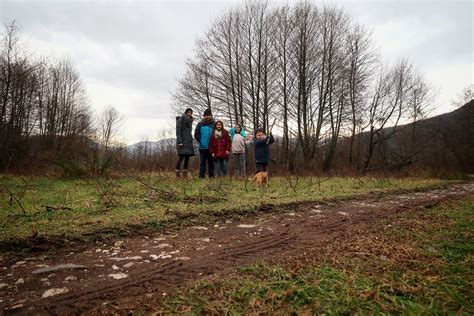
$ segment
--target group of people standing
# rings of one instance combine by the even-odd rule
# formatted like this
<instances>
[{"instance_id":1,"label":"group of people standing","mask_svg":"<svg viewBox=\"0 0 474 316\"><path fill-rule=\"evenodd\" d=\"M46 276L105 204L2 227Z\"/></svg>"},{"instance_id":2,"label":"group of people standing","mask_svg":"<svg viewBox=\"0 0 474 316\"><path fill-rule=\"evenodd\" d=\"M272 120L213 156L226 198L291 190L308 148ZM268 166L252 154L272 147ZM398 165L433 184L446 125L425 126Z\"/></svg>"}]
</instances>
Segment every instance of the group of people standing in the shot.
<instances>
[{"instance_id":1,"label":"group of people standing","mask_svg":"<svg viewBox=\"0 0 474 316\"><path fill-rule=\"evenodd\" d=\"M223 121L218 120L214 120L210 109L206 109L203 114L203 118L197 125L194 132L194 138L199 144L199 156L200 160L199 169L199 178L205 178L207 168L209 178L215 177L215 170L217 166L217 176L227 176L227 166L230 156L234 161L234 176L244 178L246 175L245 167L246 163L245 158L246 146L253 143L256 168L255 173L267 170L270 154L269 145L274 141L272 135L266 136L264 129L257 129L253 135L246 133L241 125L237 124L232 128L227 131L224 127ZM175 172L177 178L187 178L190 157L194 156L194 149L192 133L193 117L193 110L188 107L181 116L176 117L176 131L178 160L176 164Z\"/></svg>"}]
</instances>

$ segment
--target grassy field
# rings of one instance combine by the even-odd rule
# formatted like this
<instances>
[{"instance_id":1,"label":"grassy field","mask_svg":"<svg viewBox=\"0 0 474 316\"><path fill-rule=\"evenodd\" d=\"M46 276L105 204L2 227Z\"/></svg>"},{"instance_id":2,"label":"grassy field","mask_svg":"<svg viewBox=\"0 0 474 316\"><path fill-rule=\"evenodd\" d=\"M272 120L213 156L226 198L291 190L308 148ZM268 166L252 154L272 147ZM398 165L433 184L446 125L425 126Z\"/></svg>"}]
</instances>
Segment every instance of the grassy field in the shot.
<instances>
[{"instance_id":1,"label":"grassy field","mask_svg":"<svg viewBox=\"0 0 474 316\"><path fill-rule=\"evenodd\" d=\"M295 202L316 201L355 196L372 192L384 192L404 189L409 190L429 187L447 182L435 179L361 178L318 178L314 177L296 178L275 177L271 179L270 186L266 189L260 189L250 182L227 179L175 181L171 175L153 174L141 174L112 178L84 179L33 178L0 176L0 243L35 236L79 238L106 230L125 230L139 227L158 228L180 219L187 218L195 220L218 213L243 213L255 211L261 206L268 204L276 205ZM18 199L19 203L13 198L10 192Z\"/></svg>"},{"instance_id":2,"label":"grassy field","mask_svg":"<svg viewBox=\"0 0 474 316\"><path fill-rule=\"evenodd\" d=\"M215 277L191 284L166 298L160 308L164 311L175 313L206 314L297 314L307 315L316 314L369 314L442 315L448 314L471 315L474 311L474 195L459 202L453 202L434 209L405 213L379 223L368 231L339 243L334 243L329 259L317 261L311 259L311 253L281 265L262 262L254 265L242 267L231 276L223 279Z\"/></svg>"}]
</instances>

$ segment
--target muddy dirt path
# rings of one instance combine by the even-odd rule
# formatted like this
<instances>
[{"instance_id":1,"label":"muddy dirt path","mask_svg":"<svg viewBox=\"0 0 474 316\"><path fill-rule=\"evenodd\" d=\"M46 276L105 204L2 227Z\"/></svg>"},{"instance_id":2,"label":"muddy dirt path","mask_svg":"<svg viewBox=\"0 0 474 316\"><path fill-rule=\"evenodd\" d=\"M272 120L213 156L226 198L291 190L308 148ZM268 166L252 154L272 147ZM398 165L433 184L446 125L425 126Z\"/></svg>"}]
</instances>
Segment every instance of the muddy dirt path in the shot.
<instances>
[{"instance_id":1,"label":"muddy dirt path","mask_svg":"<svg viewBox=\"0 0 474 316\"><path fill-rule=\"evenodd\" d=\"M331 204L307 204L276 212L267 212L238 221L217 221L204 226L189 227L176 232L129 238L109 244L100 243L48 255L44 254L18 262L0 261L0 314L99 314L122 313L133 309L149 310L148 304L161 298L171 289L190 280L194 280L213 274L224 275L237 266L261 260L278 260L301 254L310 249L314 252L325 247L333 240L346 236L350 229L367 227L384 218L419 208L428 208L450 199L457 199L465 195L474 193L474 183L452 185L448 188L359 200L352 200Z\"/></svg>"}]
</instances>

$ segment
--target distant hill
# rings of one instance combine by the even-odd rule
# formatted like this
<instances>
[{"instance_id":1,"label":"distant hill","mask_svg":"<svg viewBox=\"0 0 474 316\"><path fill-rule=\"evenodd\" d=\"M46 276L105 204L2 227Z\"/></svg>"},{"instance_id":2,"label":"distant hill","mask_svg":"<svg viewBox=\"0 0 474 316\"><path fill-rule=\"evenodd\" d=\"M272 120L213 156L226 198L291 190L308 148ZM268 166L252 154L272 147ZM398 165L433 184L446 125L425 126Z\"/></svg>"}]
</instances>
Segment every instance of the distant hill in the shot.
<instances>
[{"instance_id":1,"label":"distant hill","mask_svg":"<svg viewBox=\"0 0 474 316\"><path fill-rule=\"evenodd\" d=\"M379 136L381 140L377 147L370 169L375 170L379 169L400 170L407 167L435 170L474 173L474 99L463 106L451 112L439 115L404 125L397 126L394 135L385 139L384 135L391 135L394 131L394 126L383 129ZM358 154L361 161L364 157L368 134L366 132L356 136L360 145ZM342 139L338 145L338 153L343 156L347 154L348 139ZM333 167L342 168L347 167L343 159Z\"/></svg>"},{"instance_id":2,"label":"distant hill","mask_svg":"<svg viewBox=\"0 0 474 316\"><path fill-rule=\"evenodd\" d=\"M423 120L418 123L421 132L428 133L428 136L425 140L423 145L426 149L424 159L425 163L433 167L438 166L465 172L474 173L474 99L454 111Z\"/></svg>"},{"instance_id":3,"label":"distant hill","mask_svg":"<svg viewBox=\"0 0 474 316\"><path fill-rule=\"evenodd\" d=\"M474 99L461 107L451 112L446 113L425 119L418 122L418 124L426 126L431 126L433 129L436 125L438 128L446 128L447 126L451 126L457 128L461 127L458 123L470 123L474 118ZM468 126L472 133L472 126Z\"/></svg>"},{"instance_id":4,"label":"distant hill","mask_svg":"<svg viewBox=\"0 0 474 316\"><path fill-rule=\"evenodd\" d=\"M139 150L145 150L145 148L150 151L153 152L159 152L166 151L170 149L170 146L174 146L176 142L175 138L167 138L156 141L141 141L124 147L125 151L130 154L135 152Z\"/></svg>"}]
</instances>

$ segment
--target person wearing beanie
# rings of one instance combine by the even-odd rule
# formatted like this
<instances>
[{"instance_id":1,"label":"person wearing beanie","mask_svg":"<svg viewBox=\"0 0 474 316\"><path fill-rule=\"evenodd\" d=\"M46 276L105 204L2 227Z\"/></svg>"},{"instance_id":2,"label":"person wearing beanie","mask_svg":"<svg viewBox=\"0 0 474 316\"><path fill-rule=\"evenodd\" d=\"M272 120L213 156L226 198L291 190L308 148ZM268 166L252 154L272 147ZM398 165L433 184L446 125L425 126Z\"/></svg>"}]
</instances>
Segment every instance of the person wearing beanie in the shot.
<instances>
[{"instance_id":1,"label":"person wearing beanie","mask_svg":"<svg viewBox=\"0 0 474 316\"><path fill-rule=\"evenodd\" d=\"M212 114L211 109L208 108L204 111L203 118L198 124L195 129L194 138L198 141L199 145L200 164L199 169L199 178L204 178L206 171L206 166L207 166L209 178L214 178L214 164L211 153L209 147L211 136L215 123Z\"/></svg>"},{"instance_id":2,"label":"person wearing beanie","mask_svg":"<svg viewBox=\"0 0 474 316\"><path fill-rule=\"evenodd\" d=\"M205 117L207 116L212 117L212 115L211 108L210 110L209 108L205 110L203 116Z\"/></svg>"},{"instance_id":3,"label":"person wearing beanie","mask_svg":"<svg viewBox=\"0 0 474 316\"><path fill-rule=\"evenodd\" d=\"M176 116L176 129L177 147L178 159L175 170L176 178L180 179L181 171L181 165L184 160L183 178L187 178L189 162L190 157L194 156L194 151L193 140L192 136L193 110L188 107L181 116Z\"/></svg>"}]
</instances>

